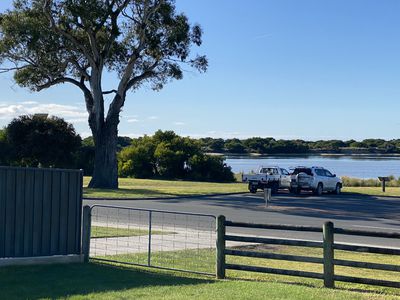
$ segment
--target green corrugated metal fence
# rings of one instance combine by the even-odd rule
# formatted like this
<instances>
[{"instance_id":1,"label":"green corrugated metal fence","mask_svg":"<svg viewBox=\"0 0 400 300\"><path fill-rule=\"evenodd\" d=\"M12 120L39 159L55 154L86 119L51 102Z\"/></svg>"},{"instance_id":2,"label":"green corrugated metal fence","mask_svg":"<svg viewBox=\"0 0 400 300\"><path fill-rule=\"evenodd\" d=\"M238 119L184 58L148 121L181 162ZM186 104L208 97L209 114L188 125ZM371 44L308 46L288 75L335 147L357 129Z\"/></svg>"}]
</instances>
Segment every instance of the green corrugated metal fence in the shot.
<instances>
[{"instance_id":1,"label":"green corrugated metal fence","mask_svg":"<svg viewBox=\"0 0 400 300\"><path fill-rule=\"evenodd\" d=\"M0 167L0 258L11 257L29 257L74 254L80 254L81 248L81 221L82 199L82 184L83 176L81 170L44 169L7 167Z\"/></svg>"}]
</instances>

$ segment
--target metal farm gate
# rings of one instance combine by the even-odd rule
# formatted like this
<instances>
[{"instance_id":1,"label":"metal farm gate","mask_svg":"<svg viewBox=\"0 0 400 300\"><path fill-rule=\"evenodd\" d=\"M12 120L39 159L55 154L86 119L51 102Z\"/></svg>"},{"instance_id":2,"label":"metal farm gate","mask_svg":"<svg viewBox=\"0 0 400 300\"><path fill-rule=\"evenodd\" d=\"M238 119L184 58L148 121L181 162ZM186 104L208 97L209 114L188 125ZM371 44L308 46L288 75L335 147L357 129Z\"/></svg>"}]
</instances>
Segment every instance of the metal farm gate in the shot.
<instances>
[{"instance_id":1,"label":"metal farm gate","mask_svg":"<svg viewBox=\"0 0 400 300\"><path fill-rule=\"evenodd\" d=\"M89 214L90 234L90 258L92 259L157 268L183 271L211 275L215 274L216 222L215 216L210 215L178 212L99 205L84 208L84 216Z\"/></svg>"}]
</instances>

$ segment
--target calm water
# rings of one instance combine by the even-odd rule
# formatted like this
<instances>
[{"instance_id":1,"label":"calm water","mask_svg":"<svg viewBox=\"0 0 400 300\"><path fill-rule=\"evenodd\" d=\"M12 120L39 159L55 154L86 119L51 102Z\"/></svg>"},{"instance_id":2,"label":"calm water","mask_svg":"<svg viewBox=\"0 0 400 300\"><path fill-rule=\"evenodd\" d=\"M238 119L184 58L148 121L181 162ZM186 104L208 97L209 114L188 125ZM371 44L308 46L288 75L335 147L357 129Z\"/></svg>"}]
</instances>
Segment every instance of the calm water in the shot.
<instances>
[{"instance_id":1,"label":"calm water","mask_svg":"<svg viewBox=\"0 0 400 300\"><path fill-rule=\"evenodd\" d=\"M226 162L228 165L232 167L232 171L236 173L241 172L249 172L252 170L256 171L259 165L275 165L287 168L300 165L305 166L323 166L339 176L347 176L359 178L376 178L379 176L384 176L393 175L399 178L400 174L400 157L376 157L372 156L364 157L357 156L357 157L344 156L340 157L312 156L293 157L283 156L271 156L267 157L227 157Z\"/></svg>"}]
</instances>

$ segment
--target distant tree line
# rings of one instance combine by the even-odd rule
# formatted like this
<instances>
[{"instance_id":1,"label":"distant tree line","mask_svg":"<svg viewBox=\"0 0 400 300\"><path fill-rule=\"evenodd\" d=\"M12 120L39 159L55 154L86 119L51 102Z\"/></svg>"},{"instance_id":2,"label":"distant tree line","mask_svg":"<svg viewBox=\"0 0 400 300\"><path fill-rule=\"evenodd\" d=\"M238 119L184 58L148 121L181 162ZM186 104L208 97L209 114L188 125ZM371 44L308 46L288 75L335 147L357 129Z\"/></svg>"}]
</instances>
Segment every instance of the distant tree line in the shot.
<instances>
[{"instance_id":1,"label":"distant tree line","mask_svg":"<svg viewBox=\"0 0 400 300\"><path fill-rule=\"evenodd\" d=\"M305 141L300 139L292 140L277 140L271 137L266 138L256 137L244 139L201 138L199 141L204 151L211 153L238 154L248 154L252 153L261 154L301 154L324 153L400 153L400 139L395 139L387 141L382 139L366 139L362 141L348 140L349 141L333 140Z\"/></svg>"},{"instance_id":2,"label":"distant tree line","mask_svg":"<svg viewBox=\"0 0 400 300\"><path fill-rule=\"evenodd\" d=\"M152 136L146 136L134 139L127 137L118 137L117 144L119 176L123 177L184 179L210 181L229 182L235 180L231 170L224 162L224 156L208 155L212 153L237 154L304 154L323 153L400 153L400 139L396 139L387 141L382 139L366 139L362 141L351 140L347 141L333 140L322 141L284 140L257 137L245 139L232 139L210 138L193 139L188 137L182 137L171 131L159 131ZM83 169L85 175L93 175L95 147L92 137L82 139L75 131L73 126L60 118L54 117L32 116L20 116L10 122L8 126L0 130L0 164L18 166L72 168Z\"/></svg>"}]
</instances>

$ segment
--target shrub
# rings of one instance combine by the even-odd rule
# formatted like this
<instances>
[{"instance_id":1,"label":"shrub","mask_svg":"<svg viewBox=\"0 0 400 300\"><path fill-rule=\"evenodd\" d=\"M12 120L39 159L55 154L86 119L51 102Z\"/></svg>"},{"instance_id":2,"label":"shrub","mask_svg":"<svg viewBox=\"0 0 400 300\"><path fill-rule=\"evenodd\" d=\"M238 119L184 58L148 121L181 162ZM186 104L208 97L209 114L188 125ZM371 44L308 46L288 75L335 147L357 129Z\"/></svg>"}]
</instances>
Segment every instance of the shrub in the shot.
<instances>
[{"instance_id":1,"label":"shrub","mask_svg":"<svg viewBox=\"0 0 400 300\"><path fill-rule=\"evenodd\" d=\"M217 156L204 155L200 154L201 155L195 155L189 159L188 164L189 173L188 175L190 179L197 180L207 181L226 182L234 182L235 180L234 174L232 173L231 168L224 163L224 158Z\"/></svg>"},{"instance_id":2,"label":"shrub","mask_svg":"<svg viewBox=\"0 0 400 300\"><path fill-rule=\"evenodd\" d=\"M0 130L0 164L1 164L5 165L9 163L10 153L10 148L7 139L7 134L5 129L1 129L3 130Z\"/></svg>"},{"instance_id":3,"label":"shrub","mask_svg":"<svg viewBox=\"0 0 400 300\"><path fill-rule=\"evenodd\" d=\"M155 147L149 138L145 137L142 142L122 149L118 156L118 166L119 176L122 177L150 178L154 177L156 174L155 169L156 171L154 152Z\"/></svg>"},{"instance_id":4,"label":"shrub","mask_svg":"<svg viewBox=\"0 0 400 300\"><path fill-rule=\"evenodd\" d=\"M53 117L31 116L25 115L14 119L10 123L7 128L7 139L10 149L12 155L11 159L18 165L35 167L39 166L50 167L74 167L74 156L81 144L81 137L77 135L73 126L62 119L57 117Z\"/></svg>"},{"instance_id":5,"label":"shrub","mask_svg":"<svg viewBox=\"0 0 400 300\"><path fill-rule=\"evenodd\" d=\"M151 178L155 177L159 178L174 179L192 179L206 181L229 182L234 181L234 176L230 168L224 164L223 158L210 156L204 154L199 142L186 137L181 137L170 131L157 131L154 136L150 137L146 136L145 137L133 140L132 145L122 150L118 156L119 172L119 176L124 177Z\"/></svg>"}]
</instances>

